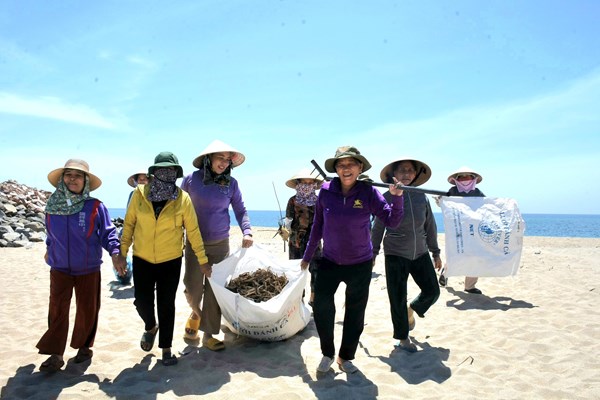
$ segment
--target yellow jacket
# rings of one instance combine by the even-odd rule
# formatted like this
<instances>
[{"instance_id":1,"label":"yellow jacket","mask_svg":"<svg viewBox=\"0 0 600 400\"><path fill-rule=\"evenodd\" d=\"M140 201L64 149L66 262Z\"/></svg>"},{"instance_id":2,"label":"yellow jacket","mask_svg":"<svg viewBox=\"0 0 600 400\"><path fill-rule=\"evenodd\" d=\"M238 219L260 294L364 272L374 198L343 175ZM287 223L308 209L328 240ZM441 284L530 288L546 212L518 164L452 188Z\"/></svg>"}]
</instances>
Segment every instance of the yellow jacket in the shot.
<instances>
[{"instance_id":1,"label":"yellow jacket","mask_svg":"<svg viewBox=\"0 0 600 400\"><path fill-rule=\"evenodd\" d=\"M149 191L149 185L139 185L134 191L128 206L125 217L121 240L121 254L126 255L133 241L133 255L154 264L165 262L182 256L184 245L184 230L200 264L207 264L208 260L205 253L203 241L199 230L197 217L189 195L178 187L178 197L174 200L169 200L156 220L152 203L147 198Z\"/></svg>"}]
</instances>

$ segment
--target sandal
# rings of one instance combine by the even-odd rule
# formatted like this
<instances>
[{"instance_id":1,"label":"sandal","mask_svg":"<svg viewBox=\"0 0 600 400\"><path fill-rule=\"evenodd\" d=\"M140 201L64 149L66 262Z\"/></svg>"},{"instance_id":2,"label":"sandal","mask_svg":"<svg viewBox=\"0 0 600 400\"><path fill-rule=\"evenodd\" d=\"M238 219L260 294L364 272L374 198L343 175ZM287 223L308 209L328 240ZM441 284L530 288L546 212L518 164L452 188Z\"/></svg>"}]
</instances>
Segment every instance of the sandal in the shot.
<instances>
[{"instance_id":1,"label":"sandal","mask_svg":"<svg viewBox=\"0 0 600 400\"><path fill-rule=\"evenodd\" d=\"M144 351L148 352L152 350L154 343L158 330L158 326L155 326L154 328L148 331L145 331L142 337L140 342L140 346Z\"/></svg>"},{"instance_id":2,"label":"sandal","mask_svg":"<svg viewBox=\"0 0 600 400\"><path fill-rule=\"evenodd\" d=\"M188 317L185 327L185 332L183 338L189 340L198 340L198 334L200 323L200 318L196 319L191 318L193 314Z\"/></svg>"},{"instance_id":3,"label":"sandal","mask_svg":"<svg viewBox=\"0 0 600 400\"><path fill-rule=\"evenodd\" d=\"M177 357L169 352L170 353L163 354L162 363L165 366L170 366L175 365L179 362L178 361Z\"/></svg>"},{"instance_id":4,"label":"sandal","mask_svg":"<svg viewBox=\"0 0 600 400\"><path fill-rule=\"evenodd\" d=\"M74 363L82 363L86 361L91 359L93 356L93 350L89 348L80 348L77 354L74 359Z\"/></svg>"},{"instance_id":5,"label":"sandal","mask_svg":"<svg viewBox=\"0 0 600 400\"><path fill-rule=\"evenodd\" d=\"M215 351L219 351L225 349L225 346L223 342L215 338L210 338L205 341L203 341L203 345L209 349L210 350Z\"/></svg>"},{"instance_id":6,"label":"sandal","mask_svg":"<svg viewBox=\"0 0 600 400\"><path fill-rule=\"evenodd\" d=\"M64 364L64 360L60 359L58 355L53 354L46 360L40 365L39 370L42 372L51 373L56 372L61 369Z\"/></svg>"}]
</instances>

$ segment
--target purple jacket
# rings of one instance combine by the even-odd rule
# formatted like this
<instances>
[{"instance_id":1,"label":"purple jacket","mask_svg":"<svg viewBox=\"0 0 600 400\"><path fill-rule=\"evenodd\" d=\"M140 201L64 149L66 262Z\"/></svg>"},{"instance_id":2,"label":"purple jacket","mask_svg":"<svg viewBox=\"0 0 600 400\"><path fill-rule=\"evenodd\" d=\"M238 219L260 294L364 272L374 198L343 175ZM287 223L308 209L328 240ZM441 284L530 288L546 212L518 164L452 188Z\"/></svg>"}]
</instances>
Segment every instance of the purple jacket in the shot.
<instances>
[{"instance_id":1,"label":"purple jacket","mask_svg":"<svg viewBox=\"0 0 600 400\"><path fill-rule=\"evenodd\" d=\"M203 183L204 169L200 169L184 177L181 185L181 189L187 192L191 199L195 209L202 238L205 243L221 240L229 238L230 226L229 206L231 206L239 226L243 234L252 234L250 222L237 181L231 176L230 186L221 186L217 184L206 185Z\"/></svg>"},{"instance_id":2,"label":"purple jacket","mask_svg":"<svg viewBox=\"0 0 600 400\"><path fill-rule=\"evenodd\" d=\"M310 261L321 239L323 239L323 257L339 265L351 265L360 263L373 259L373 253L370 233L371 227L371 215L377 216L386 226L395 227L401 222L403 215L403 205L402 196L393 198L398 200L389 205L381 193L374 187L364 182L358 181L346 197L342 195L340 179L335 177L332 181L324 183L320 190L316 206L315 216L308 245L303 257L306 262Z\"/></svg>"},{"instance_id":3,"label":"purple jacket","mask_svg":"<svg viewBox=\"0 0 600 400\"><path fill-rule=\"evenodd\" d=\"M102 202L96 199L91 198L86 200L83 208L80 212L69 215L58 215L46 214L46 220L48 263L52 268L73 276L83 275L99 271L102 263L102 248L106 249L111 255L119 253L120 243L116 229L110 218L108 211Z\"/></svg>"}]
</instances>

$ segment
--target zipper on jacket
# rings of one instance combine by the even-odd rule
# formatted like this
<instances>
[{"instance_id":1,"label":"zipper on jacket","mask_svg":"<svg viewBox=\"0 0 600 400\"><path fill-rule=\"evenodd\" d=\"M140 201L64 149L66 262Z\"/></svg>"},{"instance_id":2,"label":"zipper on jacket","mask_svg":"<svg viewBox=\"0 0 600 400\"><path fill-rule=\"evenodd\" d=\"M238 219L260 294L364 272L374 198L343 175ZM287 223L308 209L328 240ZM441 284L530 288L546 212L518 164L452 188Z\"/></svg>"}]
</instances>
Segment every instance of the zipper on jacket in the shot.
<instances>
[{"instance_id":1,"label":"zipper on jacket","mask_svg":"<svg viewBox=\"0 0 600 400\"><path fill-rule=\"evenodd\" d=\"M414 260L416 258L417 242L417 233L415 227L415 217L413 208L411 195L409 194L408 196L409 204L411 215L413 235L413 255L412 259Z\"/></svg>"}]
</instances>

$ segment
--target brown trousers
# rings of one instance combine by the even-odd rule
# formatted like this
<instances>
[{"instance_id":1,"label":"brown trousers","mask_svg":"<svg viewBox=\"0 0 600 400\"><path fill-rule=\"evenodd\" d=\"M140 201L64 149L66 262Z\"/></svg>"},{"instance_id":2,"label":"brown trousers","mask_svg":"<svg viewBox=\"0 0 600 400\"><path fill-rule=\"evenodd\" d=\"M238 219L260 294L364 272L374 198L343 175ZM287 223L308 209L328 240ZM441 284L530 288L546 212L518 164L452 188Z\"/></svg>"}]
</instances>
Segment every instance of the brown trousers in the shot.
<instances>
[{"instance_id":1,"label":"brown trousers","mask_svg":"<svg viewBox=\"0 0 600 400\"><path fill-rule=\"evenodd\" d=\"M185 249L185 272L184 277L185 293L188 303L194 312L201 317L200 328L201 331L209 334L215 335L220 332L221 320L221 311L208 280L201 271L199 262L191 247L191 244L187 241ZM204 242L205 253L211 266L224 260L229 254L229 238L213 242Z\"/></svg>"},{"instance_id":2,"label":"brown trousers","mask_svg":"<svg viewBox=\"0 0 600 400\"><path fill-rule=\"evenodd\" d=\"M74 289L76 300L76 313L70 346L75 349L93 346L97 329L100 304L100 290L101 276L100 271L85 275L73 276L51 269L50 274L50 291L48 321L48 329L39 341L37 345L40 354L54 354L63 355L65 351L69 326L69 314L72 295Z\"/></svg>"}]
</instances>

